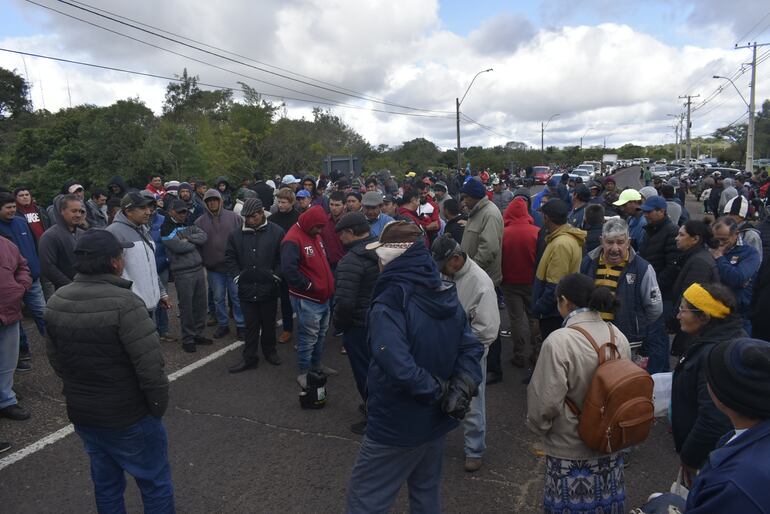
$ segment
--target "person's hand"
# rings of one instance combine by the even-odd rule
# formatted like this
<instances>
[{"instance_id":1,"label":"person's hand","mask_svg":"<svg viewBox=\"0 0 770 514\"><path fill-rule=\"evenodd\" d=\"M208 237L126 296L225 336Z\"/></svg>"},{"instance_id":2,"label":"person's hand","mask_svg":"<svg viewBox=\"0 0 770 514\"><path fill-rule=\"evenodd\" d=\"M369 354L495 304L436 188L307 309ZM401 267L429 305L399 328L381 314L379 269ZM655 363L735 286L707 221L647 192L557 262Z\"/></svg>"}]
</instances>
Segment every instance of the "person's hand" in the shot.
<instances>
[{"instance_id":1,"label":"person's hand","mask_svg":"<svg viewBox=\"0 0 770 514\"><path fill-rule=\"evenodd\" d=\"M711 254L714 259L718 259L719 257L723 256L723 250L721 246L715 249L710 249Z\"/></svg>"},{"instance_id":2,"label":"person's hand","mask_svg":"<svg viewBox=\"0 0 770 514\"><path fill-rule=\"evenodd\" d=\"M161 308L166 309L164 310L169 310L172 308L172 304L168 296L161 298L160 302Z\"/></svg>"},{"instance_id":3,"label":"person's hand","mask_svg":"<svg viewBox=\"0 0 770 514\"><path fill-rule=\"evenodd\" d=\"M689 489L691 489L693 482L698 470L689 466L683 462L681 462L682 475L682 479L683 485Z\"/></svg>"}]
</instances>

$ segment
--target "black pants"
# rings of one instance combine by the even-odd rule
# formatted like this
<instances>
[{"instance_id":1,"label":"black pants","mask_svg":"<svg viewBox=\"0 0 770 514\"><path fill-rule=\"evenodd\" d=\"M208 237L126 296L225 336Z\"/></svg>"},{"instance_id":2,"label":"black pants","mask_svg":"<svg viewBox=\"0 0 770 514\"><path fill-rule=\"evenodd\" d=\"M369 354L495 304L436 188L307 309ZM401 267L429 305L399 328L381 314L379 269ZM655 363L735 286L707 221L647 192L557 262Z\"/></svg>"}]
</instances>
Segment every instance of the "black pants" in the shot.
<instances>
[{"instance_id":1,"label":"black pants","mask_svg":"<svg viewBox=\"0 0 770 514\"><path fill-rule=\"evenodd\" d=\"M490 345L487 357L487 362L486 367L487 373L495 373L502 374L501 357L501 338L499 333L497 339Z\"/></svg>"},{"instance_id":2,"label":"black pants","mask_svg":"<svg viewBox=\"0 0 770 514\"><path fill-rule=\"evenodd\" d=\"M367 392L366 388L370 359L370 355L367 339L367 327L352 327L345 330L343 337L343 344L348 356L356 385L356 387L363 401L366 402L367 396Z\"/></svg>"},{"instance_id":3,"label":"black pants","mask_svg":"<svg viewBox=\"0 0 770 514\"><path fill-rule=\"evenodd\" d=\"M540 331L543 342L552 332L561 328L563 321L561 317L550 317L546 318L543 318L539 320Z\"/></svg>"},{"instance_id":4,"label":"black pants","mask_svg":"<svg viewBox=\"0 0 770 514\"><path fill-rule=\"evenodd\" d=\"M243 359L247 362L259 361L258 348L261 339L262 352L264 356L276 353L276 329L275 325L277 308L277 298L262 302L241 301L241 308L245 323L245 343L243 353Z\"/></svg>"}]
</instances>

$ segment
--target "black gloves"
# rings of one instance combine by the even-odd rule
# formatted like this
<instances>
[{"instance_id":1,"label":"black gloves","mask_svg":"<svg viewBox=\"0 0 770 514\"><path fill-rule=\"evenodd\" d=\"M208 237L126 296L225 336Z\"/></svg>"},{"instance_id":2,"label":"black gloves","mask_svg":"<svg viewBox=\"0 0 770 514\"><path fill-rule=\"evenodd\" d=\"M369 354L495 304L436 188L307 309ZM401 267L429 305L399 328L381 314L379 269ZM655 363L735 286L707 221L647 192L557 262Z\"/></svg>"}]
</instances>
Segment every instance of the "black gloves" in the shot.
<instances>
[{"instance_id":1,"label":"black gloves","mask_svg":"<svg viewBox=\"0 0 770 514\"><path fill-rule=\"evenodd\" d=\"M462 420L470 409L470 405L472 398L478 394L478 386L474 381L465 375L461 374L451 376L448 383L437 378L442 387L441 409L451 417L458 420Z\"/></svg>"}]
</instances>

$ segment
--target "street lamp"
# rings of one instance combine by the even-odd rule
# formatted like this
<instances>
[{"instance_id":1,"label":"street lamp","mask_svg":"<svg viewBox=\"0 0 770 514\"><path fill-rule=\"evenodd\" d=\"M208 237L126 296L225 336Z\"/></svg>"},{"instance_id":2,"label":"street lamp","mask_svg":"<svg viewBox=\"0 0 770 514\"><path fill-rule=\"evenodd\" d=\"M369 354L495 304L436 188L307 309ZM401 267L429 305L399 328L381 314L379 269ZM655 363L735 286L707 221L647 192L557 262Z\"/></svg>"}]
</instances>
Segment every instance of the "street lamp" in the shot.
<instances>
[{"instance_id":1,"label":"street lamp","mask_svg":"<svg viewBox=\"0 0 770 514\"><path fill-rule=\"evenodd\" d=\"M558 114L553 114L546 123L541 122L541 154L545 155L544 154L544 132L546 128L547 128L549 124L554 118L559 116L560 114L556 113Z\"/></svg>"},{"instance_id":2,"label":"street lamp","mask_svg":"<svg viewBox=\"0 0 770 514\"><path fill-rule=\"evenodd\" d=\"M716 79L721 79L729 81L744 102L748 109L749 114L747 136L746 161L746 172L751 173L753 172L754 135L754 112L753 105L749 104L731 78L715 75L712 77ZM752 89L752 103L754 98Z\"/></svg>"},{"instance_id":3,"label":"street lamp","mask_svg":"<svg viewBox=\"0 0 770 514\"><path fill-rule=\"evenodd\" d=\"M580 149L582 152L583 146L583 140L586 135L589 131L593 129L593 127L588 127L590 128L587 128L583 135L580 139Z\"/></svg>"},{"instance_id":4,"label":"street lamp","mask_svg":"<svg viewBox=\"0 0 770 514\"><path fill-rule=\"evenodd\" d=\"M461 98L456 98L456 120L457 142L457 167L458 173L461 169L460 144L460 106L464 100L476 79L480 74L493 71L494 69L490 68L485 70L480 71L474 76L464 94Z\"/></svg>"},{"instance_id":5,"label":"street lamp","mask_svg":"<svg viewBox=\"0 0 770 514\"><path fill-rule=\"evenodd\" d=\"M722 76L714 75L713 78L716 79L723 79L729 81L739 95L742 99L748 108L749 107L749 103L747 102L745 98L735 84L732 79Z\"/></svg>"}]
</instances>

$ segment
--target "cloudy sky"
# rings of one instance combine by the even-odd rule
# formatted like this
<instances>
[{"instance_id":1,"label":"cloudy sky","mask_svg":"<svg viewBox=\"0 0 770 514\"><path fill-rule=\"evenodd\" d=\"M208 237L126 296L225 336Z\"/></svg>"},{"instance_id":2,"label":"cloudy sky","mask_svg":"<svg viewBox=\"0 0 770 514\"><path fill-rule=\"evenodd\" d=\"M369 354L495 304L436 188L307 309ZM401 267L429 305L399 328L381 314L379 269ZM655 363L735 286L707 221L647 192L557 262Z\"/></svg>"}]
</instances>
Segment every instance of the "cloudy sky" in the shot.
<instances>
[{"instance_id":1,"label":"cloudy sky","mask_svg":"<svg viewBox=\"0 0 770 514\"><path fill-rule=\"evenodd\" d=\"M170 77L186 68L206 84L236 88L241 80L276 101L286 101L288 117L308 116L314 104L331 109L373 144L396 145L416 137L429 138L444 148L455 148L455 97L461 97L478 70L494 69L479 76L461 106L462 145L498 145L515 139L539 147L541 123L557 113L546 132L546 145L586 145L658 144L674 142L673 116L682 112L682 95L694 95L693 136L705 135L748 114L742 99L727 82L711 78L715 75L730 76L748 100L750 49L734 50L735 44L770 42L770 4L765 0L517 0L441 0L230 0L219 2L196 0L33 0L0 0L0 47ZM83 103L106 105L120 98L137 97L159 113L168 81L1 52L0 65L28 76L35 108L52 110ZM770 97L770 46L759 49L757 102Z\"/></svg>"}]
</instances>

